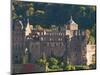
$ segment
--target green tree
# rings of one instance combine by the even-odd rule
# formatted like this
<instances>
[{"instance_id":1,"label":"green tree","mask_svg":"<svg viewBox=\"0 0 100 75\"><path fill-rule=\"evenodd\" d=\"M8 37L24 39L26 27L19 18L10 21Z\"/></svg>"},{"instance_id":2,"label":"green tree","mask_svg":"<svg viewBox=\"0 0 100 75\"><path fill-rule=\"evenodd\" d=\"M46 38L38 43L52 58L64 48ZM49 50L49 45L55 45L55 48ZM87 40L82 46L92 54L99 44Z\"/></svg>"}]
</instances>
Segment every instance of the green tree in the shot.
<instances>
[{"instance_id":1,"label":"green tree","mask_svg":"<svg viewBox=\"0 0 100 75\"><path fill-rule=\"evenodd\" d=\"M95 38L91 35L90 34L89 40L89 44L95 44Z\"/></svg>"},{"instance_id":2,"label":"green tree","mask_svg":"<svg viewBox=\"0 0 100 75\"><path fill-rule=\"evenodd\" d=\"M29 7L29 9L27 11L27 16L33 16L34 12L34 8L33 7Z\"/></svg>"},{"instance_id":3,"label":"green tree","mask_svg":"<svg viewBox=\"0 0 100 75\"><path fill-rule=\"evenodd\" d=\"M58 65L58 60L56 58L52 57L49 59L49 68L52 69L58 69L59 68Z\"/></svg>"}]
</instances>

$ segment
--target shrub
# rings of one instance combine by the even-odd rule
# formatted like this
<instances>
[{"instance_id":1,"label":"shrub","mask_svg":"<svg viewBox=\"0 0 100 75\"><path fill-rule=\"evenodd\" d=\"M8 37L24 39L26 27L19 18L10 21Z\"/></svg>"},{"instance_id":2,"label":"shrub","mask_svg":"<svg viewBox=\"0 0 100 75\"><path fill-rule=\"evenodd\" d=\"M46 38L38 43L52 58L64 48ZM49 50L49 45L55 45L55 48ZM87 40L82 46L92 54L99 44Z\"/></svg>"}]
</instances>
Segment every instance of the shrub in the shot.
<instances>
[{"instance_id":1,"label":"shrub","mask_svg":"<svg viewBox=\"0 0 100 75\"><path fill-rule=\"evenodd\" d=\"M67 65L64 70L69 70L67 71L74 70L75 70L75 66L71 65Z\"/></svg>"}]
</instances>

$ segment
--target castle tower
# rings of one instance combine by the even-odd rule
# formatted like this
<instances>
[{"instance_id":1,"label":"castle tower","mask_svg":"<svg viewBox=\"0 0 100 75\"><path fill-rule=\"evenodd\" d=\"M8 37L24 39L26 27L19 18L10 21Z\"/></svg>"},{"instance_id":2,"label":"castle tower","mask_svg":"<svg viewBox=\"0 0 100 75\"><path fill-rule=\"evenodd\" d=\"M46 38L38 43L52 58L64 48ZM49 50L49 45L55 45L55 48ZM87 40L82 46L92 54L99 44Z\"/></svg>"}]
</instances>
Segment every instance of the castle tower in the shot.
<instances>
[{"instance_id":1,"label":"castle tower","mask_svg":"<svg viewBox=\"0 0 100 75\"><path fill-rule=\"evenodd\" d=\"M29 19L26 21L28 22L26 27L25 36L27 36L32 33L31 27L29 23Z\"/></svg>"},{"instance_id":2,"label":"castle tower","mask_svg":"<svg viewBox=\"0 0 100 75\"><path fill-rule=\"evenodd\" d=\"M68 20L67 27L66 26L67 30L78 30L78 24L76 24L71 15L69 22Z\"/></svg>"},{"instance_id":3,"label":"castle tower","mask_svg":"<svg viewBox=\"0 0 100 75\"><path fill-rule=\"evenodd\" d=\"M67 59L68 60L70 64L75 65L85 64L86 63L82 61L84 60L85 61L83 58L83 54L82 56L84 50L82 46L84 39L80 38L81 36L80 30L78 30L78 24L76 23L75 22L72 17L73 16L71 16L69 21L67 22L66 27L66 36L68 36L68 45L67 43L68 48L66 49L68 54Z\"/></svg>"},{"instance_id":4,"label":"castle tower","mask_svg":"<svg viewBox=\"0 0 100 75\"><path fill-rule=\"evenodd\" d=\"M76 35L77 35L78 29L78 24L76 23L75 22L72 17L71 15L70 19L65 26L66 30L66 35L70 36L68 37L70 38Z\"/></svg>"},{"instance_id":5,"label":"castle tower","mask_svg":"<svg viewBox=\"0 0 100 75\"><path fill-rule=\"evenodd\" d=\"M12 32L12 57L13 55L12 60L13 58L12 62L13 64L17 64L22 62L22 58L24 47L24 42L25 44L24 39L24 34L23 25L21 21L17 20L16 19L14 26L14 28Z\"/></svg>"}]
</instances>

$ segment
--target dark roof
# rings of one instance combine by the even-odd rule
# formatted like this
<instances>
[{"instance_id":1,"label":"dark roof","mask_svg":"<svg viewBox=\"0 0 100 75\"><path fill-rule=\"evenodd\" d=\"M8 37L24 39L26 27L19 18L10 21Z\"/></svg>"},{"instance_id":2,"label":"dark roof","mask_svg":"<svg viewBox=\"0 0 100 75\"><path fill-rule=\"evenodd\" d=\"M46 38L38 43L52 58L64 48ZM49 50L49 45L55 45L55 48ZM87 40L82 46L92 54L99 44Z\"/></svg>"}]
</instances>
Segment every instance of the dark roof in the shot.
<instances>
[{"instance_id":1,"label":"dark roof","mask_svg":"<svg viewBox=\"0 0 100 75\"><path fill-rule=\"evenodd\" d=\"M66 23L69 25L74 24L72 25L76 24L72 18L72 16L71 16L69 21Z\"/></svg>"}]
</instances>

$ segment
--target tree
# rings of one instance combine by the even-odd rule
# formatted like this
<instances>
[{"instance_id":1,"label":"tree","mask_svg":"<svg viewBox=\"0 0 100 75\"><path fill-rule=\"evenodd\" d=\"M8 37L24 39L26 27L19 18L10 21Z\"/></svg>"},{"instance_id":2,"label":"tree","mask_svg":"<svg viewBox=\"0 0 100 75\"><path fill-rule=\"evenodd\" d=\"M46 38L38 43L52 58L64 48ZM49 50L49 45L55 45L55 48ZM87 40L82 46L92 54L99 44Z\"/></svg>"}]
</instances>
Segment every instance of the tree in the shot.
<instances>
[{"instance_id":1,"label":"tree","mask_svg":"<svg viewBox=\"0 0 100 75\"><path fill-rule=\"evenodd\" d=\"M91 30L91 34L94 38L96 43L96 25L93 25Z\"/></svg>"},{"instance_id":2,"label":"tree","mask_svg":"<svg viewBox=\"0 0 100 75\"><path fill-rule=\"evenodd\" d=\"M77 5L72 5L58 4L42 3L30 2L26 2L14 1L13 6L12 5L13 10L18 17L21 15L22 17L20 18L25 19L28 17L31 17L30 21L31 20L32 20L31 24L33 25L38 24L48 26L52 24L57 25L62 25L62 26L67 23L67 20L68 22L70 16L72 15L74 20L75 20L76 23L78 23L80 28L84 29L89 28L91 29L94 24L96 24L96 8L95 6L91 6ZM26 14L27 12L27 16Z\"/></svg>"},{"instance_id":3,"label":"tree","mask_svg":"<svg viewBox=\"0 0 100 75\"><path fill-rule=\"evenodd\" d=\"M58 69L59 68L58 65L58 60L56 58L52 57L49 59L49 68L52 69Z\"/></svg>"},{"instance_id":4,"label":"tree","mask_svg":"<svg viewBox=\"0 0 100 75\"><path fill-rule=\"evenodd\" d=\"M29 7L29 9L27 11L27 16L33 16L34 12L34 8L33 7Z\"/></svg>"},{"instance_id":5,"label":"tree","mask_svg":"<svg viewBox=\"0 0 100 75\"><path fill-rule=\"evenodd\" d=\"M95 44L95 38L91 35L90 34L89 40L89 44Z\"/></svg>"},{"instance_id":6,"label":"tree","mask_svg":"<svg viewBox=\"0 0 100 75\"><path fill-rule=\"evenodd\" d=\"M49 59L49 63L52 64L57 65L58 64L58 60L56 58L52 57Z\"/></svg>"}]
</instances>

